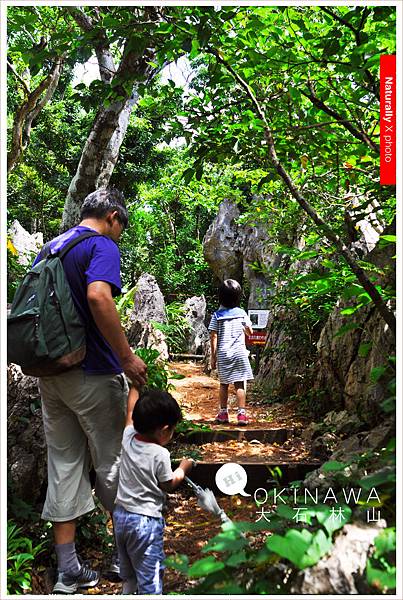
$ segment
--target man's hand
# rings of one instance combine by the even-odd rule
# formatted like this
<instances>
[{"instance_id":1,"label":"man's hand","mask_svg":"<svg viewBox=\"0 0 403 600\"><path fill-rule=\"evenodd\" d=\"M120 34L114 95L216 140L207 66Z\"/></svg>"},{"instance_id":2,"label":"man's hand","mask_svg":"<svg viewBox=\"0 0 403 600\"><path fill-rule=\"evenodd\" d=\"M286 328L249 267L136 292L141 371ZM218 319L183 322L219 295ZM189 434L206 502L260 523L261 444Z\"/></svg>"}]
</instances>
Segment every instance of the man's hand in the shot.
<instances>
[{"instance_id":1,"label":"man's hand","mask_svg":"<svg viewBox=\"0 0 403 600\"><path fill-rule=\"evenodd\" d=\"M134 387L139 388L146 383L147 379L147 365L137 356L131 352L131 357L130 355L122 361L122 367L126 375L131 381Z\"/></svg>"},{"instance_id":2,"label":"man's hand","mask_svg":"<svg viewBox=\"0 0 403 600\"><path fill-rule=\"evenodd\" d=\"M123 331L119 316L112 295L111 287L109 283L101 281L90 282L87 288L87 298L90 310L97 326L104 337L117 355L125 373L135 387L139 388L146 383L147 377L147 368L144 362L140 358L133 354Z\"/></svg>"}]
</instances>

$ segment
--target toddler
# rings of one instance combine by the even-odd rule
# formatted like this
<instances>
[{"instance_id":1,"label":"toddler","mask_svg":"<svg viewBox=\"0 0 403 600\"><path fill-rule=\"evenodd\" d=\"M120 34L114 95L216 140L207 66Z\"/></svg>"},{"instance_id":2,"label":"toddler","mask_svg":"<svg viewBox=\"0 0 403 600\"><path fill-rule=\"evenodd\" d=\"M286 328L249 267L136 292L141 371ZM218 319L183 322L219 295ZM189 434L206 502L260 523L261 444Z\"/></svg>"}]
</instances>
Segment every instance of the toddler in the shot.
<instances>
[{"instance_id":1,"label":"toddler","mask_svg":"<svg viewBox=\"0 0 403 600\"><path fill-rule=\"evenodd\" d=\"M123 436L118 489L113 516L114 529L120 562L120 576L123 581L123 594L162 594L162 579L164 566L163 535L165 522L161 512L168 492L173 491L182 481L193 465L193 460L183 459L177 469L172 473L169 451L164 447L171 440L176 425L182 417L180 408L176 401L169 393L158 390L146 390L139 397L136 389L132 388L129 394L126 426Z\"/></svg>"},{"instance_id":2,"label":"toddler","mask_svg":"<svg viewBox=\"0 0 403 600\"><path fill-rule=\"evenodd\" d=\"M220 410L216 418L218 423L229 423L227 406L228 402L228 384L234 384L236 392L238 407L237 419L238 425L247 425L248 421L245 410L246 396L246 381L254 379L252 372L245 343L245 333L252 334L252 324L245 311L239 307L242 291L241 287L238 282L232 279L226 279L219 288L218 294L220 305L219 309L213 314L209 327L211 347L211 368L217 367L220 384L219 398L220 402Z\"/></svg>"}]
</instances>

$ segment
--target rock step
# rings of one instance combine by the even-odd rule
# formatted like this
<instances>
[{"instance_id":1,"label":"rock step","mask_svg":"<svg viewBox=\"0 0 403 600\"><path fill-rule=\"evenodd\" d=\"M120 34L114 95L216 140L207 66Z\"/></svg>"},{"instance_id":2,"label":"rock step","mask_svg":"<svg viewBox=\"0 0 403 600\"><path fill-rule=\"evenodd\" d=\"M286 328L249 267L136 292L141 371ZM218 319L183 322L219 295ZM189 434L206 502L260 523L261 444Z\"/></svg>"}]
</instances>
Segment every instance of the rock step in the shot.
<instances>
[{"instance_id":1,"label":"rock step","mask_svg":"<svg viewBox=\"0 0 403 600\"><path fill-rule=\"evenodd\" d=\"M199 431L189 432L185 435L180 437L180 441L186 443L202 445L207 443L218 442L225 442L230 440L245 441L249 441L256 440L263 443L275 443L280 444L285 442L293 436L294 430L284 428L262 429L233 428L231 429L214 429L210 431Z\"/></svg>"},{"instance_id":2,"label":"rock step","mask_svg":"<svg viewBox=\"0 0 403 600\"><path fill-rule=\"evenodd\" d=\"M272 489L276 487L280 488L294 481L303 480L307 474L320 466L320 461L315 461L292 463L270 462L252 462L237 461L235 456L233 461L240 465L246 470L248 480L244 490L252 496L257 488ZM231 461L223 462L215 462L199 461L197 465L191 472L189 476L192 481L203 487L208 487L215 494L222 495L222 493L217 487L215 481L215 476L219 468ZM282 475L277 482L270 471L278 467L281 471Z\"/></svg>"}]
</instances>

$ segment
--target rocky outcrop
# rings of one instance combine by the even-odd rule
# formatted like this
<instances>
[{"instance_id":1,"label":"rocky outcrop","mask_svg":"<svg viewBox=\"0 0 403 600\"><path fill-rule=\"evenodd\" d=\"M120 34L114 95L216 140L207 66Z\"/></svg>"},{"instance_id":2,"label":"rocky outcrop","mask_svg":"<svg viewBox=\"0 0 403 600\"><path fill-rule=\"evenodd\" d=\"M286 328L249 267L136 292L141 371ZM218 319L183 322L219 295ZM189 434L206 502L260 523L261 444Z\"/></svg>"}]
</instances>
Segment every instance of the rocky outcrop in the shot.
<instances>
[{"instance_id":1,"label":"rocky outcrop","mask_svg":"<svg viewBox=\"0 0 403 600\"><path fill-rule=\"evenodd\" d=\"M39 233L31 234L22 227L18 220L14 220L8 232L11 241L18 253L17 259L20 264L25 265L31 264L34 256L38 253L43 245L43 234Z\"/></svg>"},{"instance_id":2,"label":"rocky outcrop","mask_svg":"<svg viewBox=\"0 0 403 600\"><path fill-rule=\"evenodd\" d=\"M206 301L204 296L195 296L185 300L185 311L184 316L189 326L189 330L187 331L185 343L186 345L186 351L190 354L205 354L206 350L206 346L209 342L209 334L205 324L206 312Z\"/></svg>"},{"instance_id":3,"label":"rocky outcrop","mask_svg":"<svg viewBox=\"0 0 403 600\"><path fill-rule=\"evenodd\" d=\"M221 281L228 278L232 278L242 282L243 272L243 266L242 253L239 247L239 227L237 223L240 213L236 204L232 201L224 200L219 207L218 214L210 226L205 235L203 242L203 248L204 256L216 277Z\"/></svg>"},{"instance_id":4,"label":"rocky outcrop","mask_svg":"<svg viewBox=\"0 0 403 600\"><path fill-rule=\"evenodd\" d=\"M159 323L166 323L166 314L164 297L160 289L154 276L147 273L143 273L135 284L135 289L133 309L130 318L131 322L138 319L144 321L155 321Z\"/></svg>"},{"instance_id":5,"label":"rocky outcrop","mask_svg":"<svg viewBox=\"0 0 403 600\"><path fill-rule=\"evenodd\" d=\"M365 579L365 572L367 560L373 547L375 538L386 525L385 521L381 520L380 522L368 524L357 522L345 525L337 535L333 546L329 554L323 557L315 566L305 569L299 574L297 583L294 584L291 590L291 594L310 595L329 595L340 594L344 596L369 592Z\"/></svg>"},{"instance_id":6,"label":"rocky outcrop","mask_svg":"<svg viewBox=\"0 0 403 600\"><path fill-rule=\"evenodd\" d=\"M166 315L164 298L154 276L144 273L139 279L136 284L135 289L133 309L126 328L126 334L130 345L135 348L139 347L154 348L158 350L162 358L168 359L168 348L165 339L165 335L152 323L166 323Z\"/></svg>"},{"instance_id":7,"label":"rocky outcrop","mask_svg":"<svg viewBox=\"0 0 403 600\"><path fill-rule=\"evenodd\" d=\"M263 384L271 399L282 399L290 396L305 397L316 413L322 415L331 409L356 411L365 416L376 415L381 399L385 398L386 380L371 381L370 375L373 368L385 365L389 355L394 353L395 340L372 304L363 306L352 315L341 315L341 309L353 306L355 300L341 300L331 313L326 323L318 323L314 331L308 334L301 325L300 314L278 307L270 307L270 296L275 292L275 285L269 274L287 259L273 252L266 225L239 223L240 211L233 201L225 200L220 206L218 214L208 230L204 242L205 257L218 279L229 277L246 281L250 290L248 308L270 308L270 313L267 328L267 340L256 381ZM360 256L384 271L379 276L379 283L394 285L394 262L391 257L395 250L392 244L389 249L375 246L383 226L378 222L372 205L368 205L367 214L356 224L361 236L352 245ZM292 273L303 273L319 267L315 259L292 263ZM288 240L287 244L303 249L304 245L303 239L298 240L296 235L294 241ZM357 326L342 335L337 335L341 328L350 326L354 322ZM395 233L391 225L384 233Z\"/></svg>"},{"instance_id":8,"label":"rocky outcrop","mask_svg":"<svg viewBox=\"0 0 403 600\"><path fill-rule=\"evenodd\" d=\"M230 200L224 200L220 205L218 213L208 230L203 241L204 257L219 281L229 278L235 279L241 283L246 280L249 289L248 308L267 308L267 298L271 292L273 285L267 275L268 269L276 267L281 258L273 252L270 246L266 228L258 224L239 224L238 220L241 214L236 204Z\"/></svg>"},{"instance_id":9,"label":"rocky outcrop","mask_svg":"<svg viewBox=\"0 0 403 600\"><path fill-rule=\"evenodd\" d=\"M18 498L32 505L43 499L45 491L47 478L46 466L47 454L42 421L40 396L38 386L38 379L24 375L18 365L10 364L7 370L7 384L8 388L7 399L8 416L7 421L7 438L9 481L11 488L12 498Z\"/></svg>"}]
</instances>

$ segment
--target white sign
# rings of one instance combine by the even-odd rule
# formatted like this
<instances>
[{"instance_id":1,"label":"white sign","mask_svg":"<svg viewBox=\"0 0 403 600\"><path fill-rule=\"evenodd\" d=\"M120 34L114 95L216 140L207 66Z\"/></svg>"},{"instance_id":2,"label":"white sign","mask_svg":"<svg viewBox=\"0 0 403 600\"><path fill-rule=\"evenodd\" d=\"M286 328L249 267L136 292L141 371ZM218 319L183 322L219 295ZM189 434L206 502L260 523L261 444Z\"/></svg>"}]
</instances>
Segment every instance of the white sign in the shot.
<instances>
[{"instance_id":1,"label":"white sign","mask_svg":"<svg viewBox=\"0 0 403 600\"><path fill-rule=\"evenodd\" d=\"M248 310L248 315L252 323L253 329L266 329L269 315L269 310L261 310L255 309L257 310Z\"/></svg>"}]
</instances>

